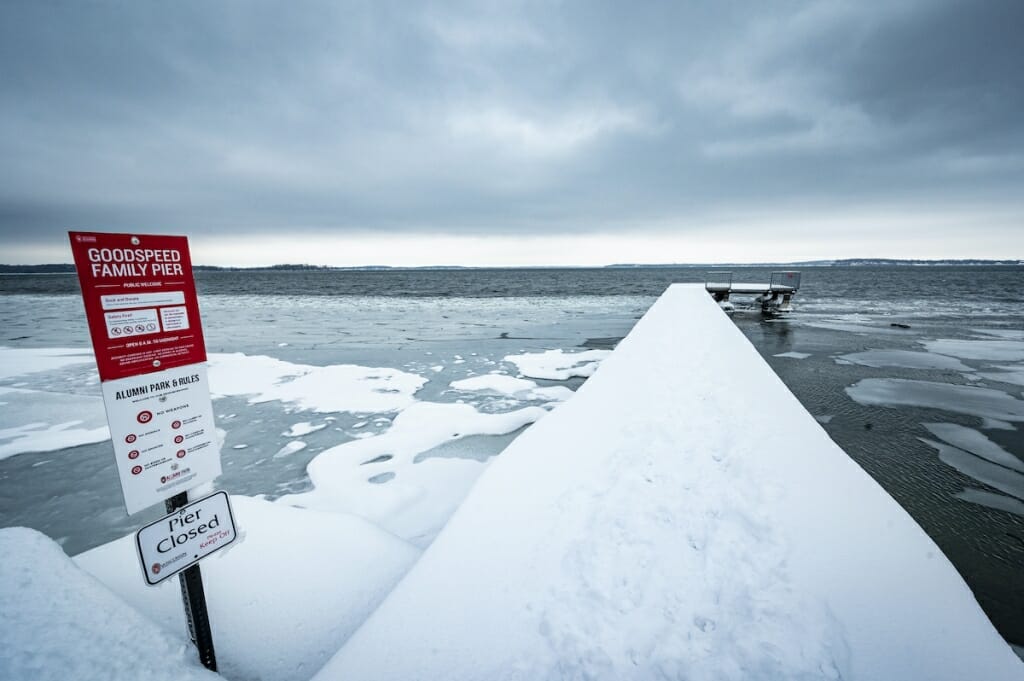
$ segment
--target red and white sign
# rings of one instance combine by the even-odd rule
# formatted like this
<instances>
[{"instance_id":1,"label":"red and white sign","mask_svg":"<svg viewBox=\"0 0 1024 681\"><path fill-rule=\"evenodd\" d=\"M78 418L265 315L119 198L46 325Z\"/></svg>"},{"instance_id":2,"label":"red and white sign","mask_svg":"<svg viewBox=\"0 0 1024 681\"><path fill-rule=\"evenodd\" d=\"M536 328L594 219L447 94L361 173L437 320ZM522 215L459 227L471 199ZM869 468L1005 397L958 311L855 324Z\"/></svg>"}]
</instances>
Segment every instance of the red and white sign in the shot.
<instances>
[{"instance_id":1,"label":"red and white sign","mask_svg":"<svg viewBox=\"0 0 1024 681\"><path fill-rule=\"evenodd\" d=\"M222 471L205 363L103 382L101 387L127 513L133 514L179 493L215 479Z\"/></svg>"},{"instance_id":2,"label":"red and white sign","mask_svg":"<svg viewBox=\"0 0 1024 681\"><path fill-rule=\"evenodd\" d=\"M92 341L101 380L106 381L179 367L207 361L188 246L187 237L179 236L69 232L73 255L82 291Z\"/></svg>"},{"instance_id":3,"label":"red and white sign","mask_svg":"<svg viewBox=\"0 0 1024 681\"><path fill-rule=\"evenodd\" d=\"M212 553L229 545L238 537L227 492L218 491L202 499L190 503L160 519L141 528L136 534L136 546L147 585L155 585L193 565Z\"/></svg>"},{"instance_id":4,"label":"red and white sign","mask_svg":"<svg viewBox=\"0 0 1024 681\"><path fill-rule=\"evenodd\" d=\"M186 236L177 236L68 232L81 287L127 512L132 514L216 478L222 471L205 366L206 354Z\"/></svg>"}]
</instances>

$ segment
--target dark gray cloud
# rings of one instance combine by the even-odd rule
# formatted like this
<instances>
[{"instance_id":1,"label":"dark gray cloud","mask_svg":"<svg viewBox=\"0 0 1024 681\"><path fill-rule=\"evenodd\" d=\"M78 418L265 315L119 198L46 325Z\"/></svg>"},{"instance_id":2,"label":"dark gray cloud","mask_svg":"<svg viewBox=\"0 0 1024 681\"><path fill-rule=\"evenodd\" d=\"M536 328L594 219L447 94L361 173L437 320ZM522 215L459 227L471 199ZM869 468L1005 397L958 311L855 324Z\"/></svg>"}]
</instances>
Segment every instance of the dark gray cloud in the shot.
<instances>
[{"instance_id":1,"label":"dark gray cloud","mask_svg":"<svg viewBox=\"0 0 1024 681\"><path fill-rule=\"evenodd\" d=\"M1024 22L1024 5L1014 0L921 2L538 3L481 3L5 2L0 7L0 242L8 247L62 239L65 229L171 230L199 234L255 234L283 229L323 233L539 234L668 229L683 230L721 212L845 211L869 205L905 210L982 206L1021 216L1019 189L1024 179L1024 43L1014 33Z\"/></svg>"}]
</instances>

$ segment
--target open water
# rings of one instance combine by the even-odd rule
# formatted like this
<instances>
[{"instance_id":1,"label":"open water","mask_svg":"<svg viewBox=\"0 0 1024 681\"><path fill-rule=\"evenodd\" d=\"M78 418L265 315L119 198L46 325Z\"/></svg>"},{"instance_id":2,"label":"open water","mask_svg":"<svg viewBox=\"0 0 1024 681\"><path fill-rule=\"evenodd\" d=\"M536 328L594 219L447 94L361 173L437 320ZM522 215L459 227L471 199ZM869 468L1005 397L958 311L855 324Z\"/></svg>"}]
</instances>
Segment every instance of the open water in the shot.
<instances>
[{"instance_id":1,"label":"open water","mask_svg":"<svg viewBox=\"0 0 1024 681\"><path fill-rule=\"evenodd\" d=\"M956 565L995 624L1012 643L1024 644L1024 391L1024 267L867 267L859 268L806 268L793 314L769 318L738 300L733 320L828 434L908 511ZM202 272L196 274L208 351L270 356L284 361L322 366L343 363L399 368L431 378L416 398L453 402L449 381L503 367L504 355L552 349L613 348L669 283L704 281L702 269L554 269ZM134 530L148 518L124 516L108 441L61 450L19 454L0 460L0 526L29 525L59 540L71 555ZM223 489L238 493L276 496L306 489L305 465L318 453L351 437L354 427L366 421L371 432L387 430L389 418L337 414L335 426L307 435L308 448L289 456L273 457L288 440L281 435L298 417L273 403L249 405L243 397L216 401L217 425L225 430ZM77 282L73 275L0 276L0 347L89 347ZM92 366L80 366L0 379L0 387L26 388L54 395L99 395ZM433 455L485 458L496 455L514 435L476 438ZM53 420L45 404L22 404L20 419ZM517 405L491 397L473 402L480 411L502 411ZM735 280L768 281L769 271L737 267ZM736 428L744 427L743 414L735 414ZM949 433L969 436L950 443Z\"/></svg>"}]
</instances>

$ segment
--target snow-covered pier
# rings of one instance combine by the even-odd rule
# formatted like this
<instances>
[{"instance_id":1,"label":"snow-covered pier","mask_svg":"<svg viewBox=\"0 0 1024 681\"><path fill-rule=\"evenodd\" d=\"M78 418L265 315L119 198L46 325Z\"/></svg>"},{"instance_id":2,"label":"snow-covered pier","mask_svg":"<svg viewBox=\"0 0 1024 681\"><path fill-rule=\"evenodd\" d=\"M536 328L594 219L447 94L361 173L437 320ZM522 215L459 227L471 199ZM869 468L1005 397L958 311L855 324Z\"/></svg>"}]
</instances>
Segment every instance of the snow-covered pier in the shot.
<instances>
[{"instance_id":1,"label":"snow-covered pier","mask_svg":"<svg viewBox=\"0 0 1024 681\"><path fill-rule=\"evenodd\" d=\"M755 295L764 312L791 312L791 300L800 287L801 273L793 271L782 271L772 272L768 283L734 282L732 271L712 271L706 275L705 288L712 296L716 302L727 302L732 294Z\"/></svg>"},{"instance_id":2,"label":"snow-covered pier","mask_svg":"<svg viewBox=\"0 0 1024 681\"><path fill-rule=\"evenodd\" d=\"M1024 667L991 625L955 569L914 521L826 435L700 285L675 285L662 296L577 395L520 436L484 474L450 522L401 583L315 678L324 681L336 679L896 679L1023 679Z\"/></svg>"}]
</instances>

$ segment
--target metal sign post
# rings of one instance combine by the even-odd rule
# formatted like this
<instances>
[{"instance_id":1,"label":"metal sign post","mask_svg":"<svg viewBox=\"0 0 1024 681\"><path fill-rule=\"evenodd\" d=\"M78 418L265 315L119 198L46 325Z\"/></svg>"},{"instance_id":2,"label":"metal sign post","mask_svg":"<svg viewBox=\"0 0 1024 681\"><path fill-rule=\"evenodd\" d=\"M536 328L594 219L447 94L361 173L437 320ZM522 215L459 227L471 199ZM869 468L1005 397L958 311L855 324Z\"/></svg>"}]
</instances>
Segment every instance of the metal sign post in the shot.
<instances>
[{"instance_id":1,"label":"metal sign post","mask_svg":"<svg viewBox=\"0 0 1024 681\"><path fill-rule=\"evenodd\" d=\"M190 638L197 649L200 661L209 670L217 672L216 658L203 585L200 566L196 563L182 571L178 575ZM172 497L165 502L167 512L171 514L188 503L188 495L186 491Z\"/></svg>"}]
</instances>

